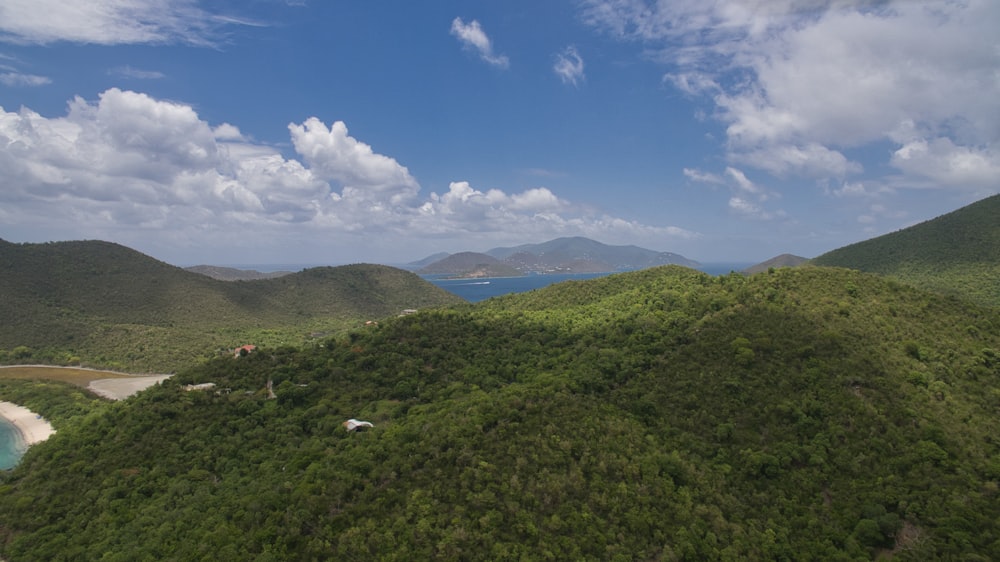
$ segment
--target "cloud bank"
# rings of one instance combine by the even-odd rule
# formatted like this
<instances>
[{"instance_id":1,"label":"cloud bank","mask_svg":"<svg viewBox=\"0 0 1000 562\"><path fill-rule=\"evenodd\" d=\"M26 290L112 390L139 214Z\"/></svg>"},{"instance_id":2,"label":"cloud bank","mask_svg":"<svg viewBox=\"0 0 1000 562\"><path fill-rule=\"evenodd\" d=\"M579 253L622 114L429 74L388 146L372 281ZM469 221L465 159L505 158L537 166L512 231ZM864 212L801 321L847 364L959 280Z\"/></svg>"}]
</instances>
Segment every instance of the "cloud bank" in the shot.
<instances>
[{"instance_id":1,"label":"cloud bank","mask_svg":"<svg viewBox=\"0 0 1000 562\"><path fill-rule=\"evenodd\" d=\"M252 141L231 124L209 125L189 105L155 99L143 93L112 88L102 93L96 101L73 98L64 117L47 118L27 108L12 113L0 108L0 175L6 179L0 187L0 222L17 232L19 226L41 227L63 238L101 238L126 241L157 239L156 244L181 251L208 245L303 255L347 245L383 245L400 253L430 247L433 240L460 239L475 247L477 241L535 241L563 235L585 235L607 240L661 240L691 237L695 234L673 227L653 227L589 212L540 186L511 194L498 189L478 190L465 181L452 182L446 191L422 197L420 185L404 165L350 135L344 122L326 123L315 117L287 125L294 154L290 158L274 147Z\"/></svg>"},{"instance_id":2,"label":"cloud bank","mask_svg":"<svg viewBox=\"0 0 1000 562\"><path fill-rule=\"evenodd\" d=\"M103 45L184 43L204 46L216 43L219 29L237 21L233 18L221 17L199 8L197 0L88 0L84 2L69 2L61 0L4 0L0 5L0 41L28 44L47 44L62 41Z\"/></svg>"},{"instance_id":3,"label":"cloud bank","mask_svg":"<svg viewBox=\"0 0 1000 562\"><path fill-rule=\"evenodd\" d=\"M1000 181L1000 63L1000 3L989 0L954 2L916 2L901 0L767 0L697 1L587 0L582 11L586 22L612 37L641 44L649 56L669 67L664 79L685 94L710 103L712 116L725 126L727 159L782 178L803 177L840 182L865 172L865 164L851 157L852 150L887 144L886 159L875 164L896 170L879 180L892 188L927 187L979 190L994 188Z\"/></svg>"}]
</instances>

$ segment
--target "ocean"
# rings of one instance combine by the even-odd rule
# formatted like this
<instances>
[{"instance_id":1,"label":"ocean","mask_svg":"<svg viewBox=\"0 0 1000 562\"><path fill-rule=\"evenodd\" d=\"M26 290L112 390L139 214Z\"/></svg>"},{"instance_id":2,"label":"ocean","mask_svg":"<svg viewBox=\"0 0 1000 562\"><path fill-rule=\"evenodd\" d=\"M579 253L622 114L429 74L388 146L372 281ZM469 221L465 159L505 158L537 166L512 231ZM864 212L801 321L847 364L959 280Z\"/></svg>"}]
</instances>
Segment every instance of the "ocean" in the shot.
<instances>
[{"instance_id":1,"label":"ocean","mask_svg":"<svg viewBox=\"0 0 1000 562\"><path fill-rule=\"evenodd\" d=\"M0 417L0 470L8 470L16 466L24 452L21 438L19 433L15 427Z\"/></svg>"},{"instance_id":2,"label":"ocean","mask_svg":"<svg viewBox=\"0 0 1000 562\"><path fill-rule=\"evenodd\" d=\"M445 279L440 275L422 275L423 278L471 302L478 302L489 298L506 294L524 292L544 287L554 283L570 280L584 280L608 275L616 272L594 273L530 275L518 277L485 278L479 279ZM298 272L304 269L321 266L323 264L293 264L226 264L225 267L263 272L285 271ZM734 271L738 272L755 264L757 262L717 262L702 264L699 270L714 276L727 274Z\"/></svg>"},{"instance_id":3,"label":"ocean","mask_svg":"<svg viewBox=\"0 0 1000 562\"><path fill-rule=\"evenodd\" d=\"M428 281L471 302L478 302L493 297L511 293L519 293L541 288L559 282L571 280L585 280L609 275L616 272L605 272L603 273L568 274L530 275L518 277L484 278L478 279L446 279L441 276L423 276ZM699 269L711 275L723 275L750 267L754 263L716 263L714 264L705 264Z\"/></svg>"}]
</instances>

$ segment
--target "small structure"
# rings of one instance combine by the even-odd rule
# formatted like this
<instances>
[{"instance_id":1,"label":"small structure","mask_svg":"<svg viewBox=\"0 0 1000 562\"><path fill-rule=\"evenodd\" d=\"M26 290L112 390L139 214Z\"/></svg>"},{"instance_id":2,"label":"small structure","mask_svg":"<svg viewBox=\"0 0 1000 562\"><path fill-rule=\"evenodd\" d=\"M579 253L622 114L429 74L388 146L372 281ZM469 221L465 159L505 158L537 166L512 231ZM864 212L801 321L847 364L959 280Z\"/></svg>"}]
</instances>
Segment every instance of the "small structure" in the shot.
<instances>
[{"instance_id":1,"label":"small structure","mask_svg":"<svg viewBox=\"0 0 1000 562\"><path fill-rule=\"evenodd\" d=\"M182 388L186 391L209 390L215 388L216 384L211 382L207 382L209 383L191 384L186 385Z\"/></svg>"},{"instance_id":2,"label":"small structure","mask_svg":"<svg viewBox=\"0 0 1000 562\"><path fill-rule=\"evenodd\" d=\"M370 422L357 420L353 418L343 422L342 425L346 428L348 432L351 432L363 430L367 428L372 428L375 426Z\"/></svg>"},{"instance_id":3,"label":"small structure","mask_svg":"<svg viewBox=\"0 0 1000 562\"><path fill-rule=\"evenodd\" d=\"M256 350L256 345L249 344L238 347L234 349L234 357L237 358L248 355Z\"/></svg>"}]
</instances>

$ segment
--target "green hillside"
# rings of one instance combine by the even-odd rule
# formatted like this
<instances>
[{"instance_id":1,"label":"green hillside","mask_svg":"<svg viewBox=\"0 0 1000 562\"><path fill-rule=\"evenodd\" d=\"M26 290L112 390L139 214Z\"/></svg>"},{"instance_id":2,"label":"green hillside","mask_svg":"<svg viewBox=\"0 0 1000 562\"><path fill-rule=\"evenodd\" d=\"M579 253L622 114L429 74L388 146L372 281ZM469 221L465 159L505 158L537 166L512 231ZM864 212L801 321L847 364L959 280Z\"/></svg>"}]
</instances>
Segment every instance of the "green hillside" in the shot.
<instances>
[{"instance_id":1,"label":"green hillside","mask_svg":"<svg viewBox=\"0 0 1000 562\"><path fill-rule=\"evenodd\" d=\"M303 344L311 334L330 334L375 319L397 314L404 309L453 304L462 300L408 272L383 266L363 265L311 269L274 279L237 282L223 282L175 267L120 245L97 241L64 242L43 244L16 244L0 241L0 315L0 359L9 362L43 361L74 362L130 370L171 371L223 349L245 344Z\"/></svg>"},{"instance_id":2,"label":"green hillside","mask_svg":"<svg viewBox=\"0 0 1000 562\"><path fill-rule=\"evenodd\" d=\"M267 348L241 359L216 357L122 403L92 406L68 399L55 400L51 417L59 433L31 449L17 468L0 478L0 552L6 560L727 560L1000 560L1000 312L857 271L807 267L716 277L673 266L549 286L541 290L401 317L305 348ZM350 417L374 422L374 429L350 434L340 425ZM216 382L215 391L183 391L184 384ZM49 416L49 406L37 397L32 408ZM267 399L269 380L277 399Z\"/></svg>"},{"instance_id":3,"label":"green hillside","mask_svg":"<svg viewBox=\"0 0 1000 562\"><path fill-rule=\"evenodd\" d=\"M924 288L969 298L981 304L1000 306L1000 193L939 217L911 227L829 252L811 260L814 265L846 267L890 276Z\"/></svg>"}]
</instances>

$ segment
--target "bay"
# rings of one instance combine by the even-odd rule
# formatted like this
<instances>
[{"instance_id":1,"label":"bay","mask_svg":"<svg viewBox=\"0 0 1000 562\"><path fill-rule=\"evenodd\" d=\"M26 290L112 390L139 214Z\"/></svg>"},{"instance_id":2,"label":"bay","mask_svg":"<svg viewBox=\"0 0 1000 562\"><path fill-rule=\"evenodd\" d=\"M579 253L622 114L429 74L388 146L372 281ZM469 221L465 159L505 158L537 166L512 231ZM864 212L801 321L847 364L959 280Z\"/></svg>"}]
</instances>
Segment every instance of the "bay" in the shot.
<instances>
[{"instance_id":1,"label":"bay","mask_svg":"<svg viewBox=\"0 0 1000 562\"><path fill-rule=\"evenodd\" d=\"M22 441L20 434L16 428L4 419L0 418L0 470L8 470L16 466L24 452Z\"/></svg>"},{"instance_id":2,"label":"bay","mask_svg":"<svg viewBox=\"0 0 1000 562\"><path fill-rule=\"evenodd\" d=\"M423 275L422 277L430 282L471 302L477 302L500 295L524 292L545 287L552 284L565 281L592 279L620 272L604 272L602 273L553 274L539 274L511 277L465 279L449 279L441 275ZM704 264L698 269L713 276L724 275L734 272L738 272L754 264L727 262Z\"/></svg>"},{"instance_id":3,"label":"bay","mask_svg":"<svg viewBox=\"0 0 1000 562\"><path fill-rule=\"evenodd\" d=\"M562 281L591 279L607 275L610 273L588 273L586 274L559 274L529 275L518 277L483 278L471 279L448 279L437 276L422 276L428 281L471 302L477 302L500 295L524 292L544 287Z\"/></svg>"}]
</instances>

